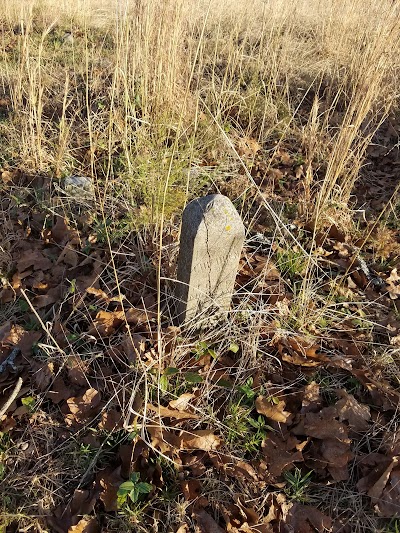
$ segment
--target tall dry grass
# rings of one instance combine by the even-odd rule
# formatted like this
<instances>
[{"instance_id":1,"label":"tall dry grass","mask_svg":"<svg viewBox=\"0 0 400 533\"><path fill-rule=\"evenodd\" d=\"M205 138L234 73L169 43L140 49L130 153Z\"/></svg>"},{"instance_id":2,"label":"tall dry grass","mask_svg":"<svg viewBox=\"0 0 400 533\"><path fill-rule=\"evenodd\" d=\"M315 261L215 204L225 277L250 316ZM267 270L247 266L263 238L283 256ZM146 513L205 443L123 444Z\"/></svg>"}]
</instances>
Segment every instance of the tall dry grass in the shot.
<instances>
[{"instance_id":1,"label":"tall dry grass","mask_svg":"<svg viewBox=\"0 0 400 533\"><path fill-rule=\"evenodd\" d=\"M57 176L80 171L108 179L127 178L136 195L159 197L164 194L166 174L175 173L173 181L183 187L182 168L215 152L223 168L235 164L217 125L232 137L253 136L264 146L289 140L307 154L307 186L319 191L309 217L318 217L330 203L347 202L359 174L367 144L376 128L395 104L398 94L397 70L399 66L397 4L386 0L375 2L348 0L342 2L303 0L292 5L283 1L217 2L170 0L164 2L122 1L112 3L95 0L56 3L51 0L2 1L2 94L11 100L8 117L1 126L4 142L2 158L3 165L21 165L27 169L44 171ZM62 39L65 31L73 31L74 45L65 45ZM18 23L24 28L23 35L14 35L12 30ZM166 161L173 154L173 168Z\"/></svg>"}]
</instances>

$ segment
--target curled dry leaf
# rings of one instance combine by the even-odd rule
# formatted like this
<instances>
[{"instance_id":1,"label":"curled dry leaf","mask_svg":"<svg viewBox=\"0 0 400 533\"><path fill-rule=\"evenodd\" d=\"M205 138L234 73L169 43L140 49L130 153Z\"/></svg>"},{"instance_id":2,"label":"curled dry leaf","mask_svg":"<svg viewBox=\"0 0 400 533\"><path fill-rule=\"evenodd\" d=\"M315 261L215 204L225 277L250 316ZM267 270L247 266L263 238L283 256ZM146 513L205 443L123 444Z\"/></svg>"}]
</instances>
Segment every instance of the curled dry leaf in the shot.
<instances>
[{"instance_id":1,"label":"curled dry leaf","mask_svg":"<svg viewBox=\"0 0 400 533\"><path fill-rule=\"evenodd\" d=\"M201 418L197 415L189 412L181 411L175 409L171 409L161 406L162 405L154 406L151 404L147 404L148 409L157 414L158 416L178 420L193 419L197 419Z\"/></svg>"},{"instance_id":2,"label":"curled dry leaf","mask_svg":"<svg viewBox=\"0 0 400 533\"><path fill-rule=\"evenodd\" d=\"M263 396L259 396L256 400L255 404L257 412L276 422L286 423L290 422L291 416L292 416L290 412L284 410L287 403L283 400L279 400L278 403L274 403L273 399L270 399Z\"/></svg>"},{"instance_id":3,"label":"curled dry leaf","mask_svg":"<svg viewBox=\"0 0 400 533\"><path fill-rule=\"evenodd\" d=\"M96 484L99 485L101 491L100 494L100 499L103 503L106 512L110 512L117 511L117 497L118 489L121 484L124 480L121 476L121 467L114 469L111 467L107 467L107 468L98 473L96 477Z\"/></svg>"},{"instance_id":4,"label":"curled dry leaf","mask_svg":"<svg viewBox=\"0 0 400 533\"><path fill-rule=\"evenodd\" d=\"M210 430L196 430L191 432L182 431L180 435L180 443L181 449L188 449L208 451L216 450L220 447L222 443L221 439L217 436Z\"/></svg>"},{"instance_id":5,"label":"curled dry leaf","mask_svg":"<svg viewBox=\"0 0 400 533\"><path fill-rule=\"evenodd\" d=\"M343 420L348 421L350 428L356 432L366 431L369 426L369 421L371 418L370 409L367 405L359 403L352 395L347 393L343 388L335 392L341 398L335 405L338 415L339 421L342 422Z\"/></svg>"},{"instance_id":6,"label":"curled dry leaf","mask_svg":"<svg viewBox=\"0 0 400 533\"><path fill-rule=\"evenodd\" d=\"M101 401L101 396L100 392L93 388L89 388L83 395L79 397L72 397L67 399L67 403L70 411L77 421L84 419L90 418L98 407Z\"/></svg>"},{"instance_id":7,"label":"curled dry leaf","mask_svg":"<svg viewBox=\"0 0 400 533\"><path fill-rule=\"evenodd\" d=\"M79 521L77 525L72 526L68 529L68 533L98 533L100 532L100 528L98 523L96 519L94 518L84 518Z\"/></svg>"},{"instance_id":8,"label":"curled dry leaf","mask_svg":"<svg viewBox=\"0 0 400 533\"><path fill-rule=\"evenodd\" d=\"M391 299L397 299L400 295L400 276L398 275L397 268L394 268L391 272L390 276L387 278L386 283L388 287L388 292Z\"/></svg>"},{"instance_id":9,"label":"curled dry leaf","mask_svg":"<svg viewBox=\"0 0 400 533\"><path fill-rule=\"evenodd\" d=\"M196 396L192 393L184 393L176 399L169 402L169 406L173 409L177 409L179 411L186 411L189 405L190 405L190 401Z\"/></svg>"},{"instance_id":10,"label":"curled dry leaf","mask_svg":"<svg viewBox=\"0 0 400 533\"><path fill-rule=\"evenodd\" d=\"M123 428L123 417L121 413L115 409L111 409L111 410L107 412L103 412L101 416L101 420L98 425L99 429L105 430L111 432Z\"/></svg>"},{"instance_id":11,"label":"curled dry leaf","mask_svg":"<svg viewBox=\"0 0 400 533\"><path fill-rule=\"evenodd\" d=\"M13 325L8 331L6 330L5 334L1 342L2 345L7 345L16 347L20 349L22 354L26 357L30 356L32 353L32 348L35 343L42 337L42 331L27 331L19 325Z\"/></svg>"},{"instance_id":12,"label":"curled dry leaf","mask_svg":"<svg viewBox=\"0 0 400 533\"><path fill-rule=\"evenodd\" d=\"M319 385L314 381L306 385L304 389L304 394L302 400L302 406L301 413L311 412L309 411L314 412L320 410L321 406L321 402L320 391Z\"/></svg>"}]
</instances>

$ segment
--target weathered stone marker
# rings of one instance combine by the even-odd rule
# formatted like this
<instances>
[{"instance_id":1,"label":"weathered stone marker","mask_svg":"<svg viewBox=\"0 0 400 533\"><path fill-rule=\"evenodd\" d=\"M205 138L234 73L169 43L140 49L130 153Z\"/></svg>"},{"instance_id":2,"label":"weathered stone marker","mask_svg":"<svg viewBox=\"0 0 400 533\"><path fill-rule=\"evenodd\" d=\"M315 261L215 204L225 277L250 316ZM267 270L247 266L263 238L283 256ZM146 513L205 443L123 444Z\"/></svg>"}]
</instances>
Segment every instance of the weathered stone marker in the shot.
<instances>
[{"instance_id":1,"label":"weathered stone marker","mask_svg":"<svg viewBox=\"0 0 400 533\"><path fill-rule=\"evenodd\" d=\"M183 213L175 295L176 299L177 321L180 324L206 319L211 321L221 314L229 310L242 247L244 242L245 232L244 226L238 213L229 199L221 194L207 196L193 200L186 207Z\"/></svg>"}]
</instances>

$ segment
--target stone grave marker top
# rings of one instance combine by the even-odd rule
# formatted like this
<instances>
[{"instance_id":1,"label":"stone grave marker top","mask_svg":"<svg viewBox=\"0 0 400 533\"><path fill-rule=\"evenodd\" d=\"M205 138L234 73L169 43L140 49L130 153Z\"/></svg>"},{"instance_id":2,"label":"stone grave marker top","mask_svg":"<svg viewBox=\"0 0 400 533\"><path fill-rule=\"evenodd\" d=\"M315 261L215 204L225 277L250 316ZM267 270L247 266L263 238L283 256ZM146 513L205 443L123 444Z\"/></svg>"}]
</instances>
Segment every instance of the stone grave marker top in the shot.
<instances>
[{"instance_id":1,"label":"stone grave marker top","mask_svg":"<svg viewBox=\"0 0 400 533\"><path fill-rule=\"evenodd\" d=\"M245 235L245 230L241 218L230 200L223 195L215 194L195 199L188 204L183 212L175 296L176 296L177 322L181 324L202 321L209 322L229 310L241 252Z\"/></svg>"}]
</instances>

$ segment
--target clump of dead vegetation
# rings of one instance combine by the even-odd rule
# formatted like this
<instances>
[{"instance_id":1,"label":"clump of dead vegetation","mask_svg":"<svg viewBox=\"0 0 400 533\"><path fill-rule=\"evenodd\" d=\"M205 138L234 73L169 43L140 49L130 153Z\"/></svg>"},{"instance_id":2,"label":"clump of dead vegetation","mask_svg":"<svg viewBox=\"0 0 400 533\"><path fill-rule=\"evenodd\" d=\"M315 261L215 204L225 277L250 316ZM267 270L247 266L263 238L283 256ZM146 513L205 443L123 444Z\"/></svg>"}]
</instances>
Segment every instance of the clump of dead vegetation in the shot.
<instances>
[{"instance_id":1,"label":"clump of dead vegetation","mask_svg":"<svg viewBox=\"0 0 400 533\"><path fill-rule=\"evenodd\" d=\"M118 531L235 532L322 531L399 531L399 445L400 247L398 70L399 50L398 4L387 1L264 2L133 1L113 6L99 0L59 5L51 0L1 2L0 172L0 424L1 531ZM170 280L175 275L180 211L189 198L210 191L221 191L233 200L248 229L229 321L216 331L193 332L175 327L171 322ZM66 176L88 177L93 186L82 194L65 187Z\"/></svg>"}]
</instances>

